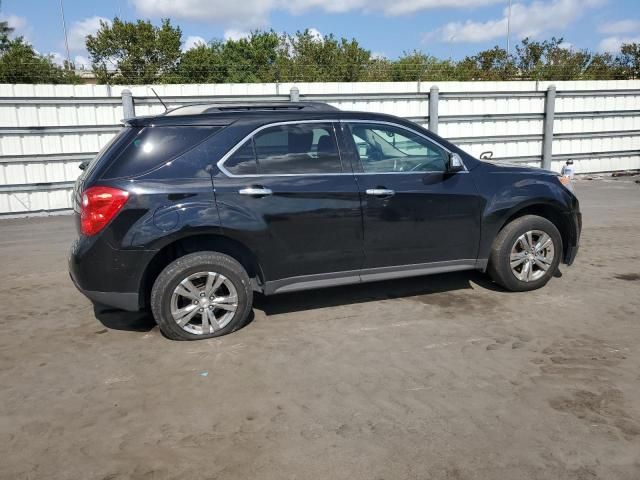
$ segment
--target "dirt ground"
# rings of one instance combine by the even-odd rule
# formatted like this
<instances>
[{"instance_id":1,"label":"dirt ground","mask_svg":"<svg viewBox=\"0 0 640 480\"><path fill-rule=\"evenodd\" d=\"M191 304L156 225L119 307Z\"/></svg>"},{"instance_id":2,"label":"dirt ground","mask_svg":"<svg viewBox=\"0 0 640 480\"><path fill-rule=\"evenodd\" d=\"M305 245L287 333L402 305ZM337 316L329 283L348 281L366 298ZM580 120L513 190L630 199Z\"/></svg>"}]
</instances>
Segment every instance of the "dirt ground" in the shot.
<instances>
[{"instance_id":1,"label":"dirt ground","mask_svg":"<svg viewBox=\"0 0 640 480\"><path fill-rule=\"evenodd\" d=\"M5 479L368 479L640 479L640 187L635 178L579 181L577 187L584 215L582 245L576 264L540 291L518 294L498 290L480 273L460 273L258 298L253 321L241 331L220 339L188 343L166 341L147 316L98 311L71 285L66 269L66 252L74 234L70 216L0 221L0 431L0 478Z\"/></svg>"}]
</instances>

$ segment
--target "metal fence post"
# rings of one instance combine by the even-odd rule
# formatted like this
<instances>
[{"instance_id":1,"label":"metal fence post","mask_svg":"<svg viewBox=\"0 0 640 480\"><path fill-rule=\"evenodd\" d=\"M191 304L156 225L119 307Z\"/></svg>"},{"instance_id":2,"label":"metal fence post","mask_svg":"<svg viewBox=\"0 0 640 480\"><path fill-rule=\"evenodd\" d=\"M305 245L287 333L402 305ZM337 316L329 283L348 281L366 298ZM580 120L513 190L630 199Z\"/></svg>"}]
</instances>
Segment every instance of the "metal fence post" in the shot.
<instances>
[{"instance_id":1,"label":"metal fence post","mask_svg":"<svg viewBox=\"0 0 640 480\"><path fill-rule=\"evenodd\" d=\"M438 111L439 93L439 89L437 86L433 86L430 88L429 99L429 106L428 129L433 132L437 134L438 130Z\"/></svg>"},{"instance_id":2,"label":"metal fence post","mask_svg":"<svg viewBox=\"0 0 640 480\"><path fill-rule=\"evenodd\" d=\"M550 85L546 92L544 118L542 156L542 168L547 169L551 168L552 155L553 137L554 123L555 105L556 89L555 85Z\"/></svg>"},{"instance_id":3,"label":"metal fence post","mask_svg":"<svg viewBox=\"0 0 640 480\"><path fill-rule=\"evenodd\" d=\"M124 89L121 93L124 118L131 118L135 117L135 108L132 93L129 89Z\"/></svg>"},{"instance_id":4,"label":"metal fence post","mask_svg":"<svg viewBox=\"0 0 640 480\"><path fill-rule=\"evenodd\" d=\"M299 102L299 89L295 86L290 89L290 101L293 102Z\"/></svg>"}]
</instances>

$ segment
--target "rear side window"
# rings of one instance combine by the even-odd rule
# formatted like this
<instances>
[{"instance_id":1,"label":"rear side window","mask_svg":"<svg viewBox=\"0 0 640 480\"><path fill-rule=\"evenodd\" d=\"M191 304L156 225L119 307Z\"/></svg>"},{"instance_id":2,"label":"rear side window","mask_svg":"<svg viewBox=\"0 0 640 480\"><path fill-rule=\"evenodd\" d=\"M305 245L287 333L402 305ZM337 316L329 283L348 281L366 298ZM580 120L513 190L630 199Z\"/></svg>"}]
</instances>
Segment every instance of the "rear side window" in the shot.
<instances>
[{"instance_id":1,"label":"rear side window","mask_svg":"<svg viewBox=\"0 0 640 480\"><path fill-rule=\"evenodd\" d=\"M328 123L309 123L296 125L286 125L271 127L261 131L254 136L254 145L260 174L298 174L321 173L336 173L343 172L338 152L335 135L332 124Z\"/></svg>"},{"instance_id":2,"label":"rear side window","mask_svg":"<svg viewBox=\"0 0 640 480\"><path fill-rule=\"evenodd\" d=\"M163 126L161 127L146 127L140 130L122 150L103 176L104 179L135 176L144 173L172 160L189 150L220 129L220 127L204 126Z\"/></svg>"},{"instance_id":3,"label":"rear side window","mask_svg":"<svg viewBox=\"0 0 640 480\"><path fill-rule=\"evenodd\" d=\"M321 173L336 173L343 172L338 152L334 130L331 123L308 123L296 125L285 125L270 127L258 132L253 138L258 170L259 174L298 174Z\"/></svg>"}]
</instances>

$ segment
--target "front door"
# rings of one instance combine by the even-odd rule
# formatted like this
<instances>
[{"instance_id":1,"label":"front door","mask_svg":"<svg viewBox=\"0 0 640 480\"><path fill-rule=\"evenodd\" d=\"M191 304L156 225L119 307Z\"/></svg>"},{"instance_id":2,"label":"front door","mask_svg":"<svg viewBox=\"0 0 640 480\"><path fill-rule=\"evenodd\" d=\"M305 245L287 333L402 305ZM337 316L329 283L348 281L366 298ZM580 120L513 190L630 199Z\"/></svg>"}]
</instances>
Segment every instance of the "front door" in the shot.
<instances>
[{"instance_id":1,"label":"front door","mask_svg":"<svg viewBox=\"0 0 640 480\"><path fill-rule=\"evenodd\" d=\"M422 134L398 124L357 121L342 123L342 127L345 155L350 155L359 187L363 211L365 259L363 265L364 273L369 269L384 267L437 263L443 265L471 265L476 261L480 228L480 200L470 174L466 171L451 174L446 172L449 152Z\"/></svg>"},{"instance_id":2,"label":"front door","mask_svg":"<svg viewBox=\"0 0 640 480\"><path fill-rule=\"evenodd\" d=\"M216 198L222 226L226 236L237 239L256 255L267 281L273 282L285 278L353 271L356 275L363 261L361 208L358 189L350 165L343 166L337 146L334 124L326 121L304 121L277 124L262 128L231 152L221 164L221 171L214 179Z\"/></svg>"}]
</instances>

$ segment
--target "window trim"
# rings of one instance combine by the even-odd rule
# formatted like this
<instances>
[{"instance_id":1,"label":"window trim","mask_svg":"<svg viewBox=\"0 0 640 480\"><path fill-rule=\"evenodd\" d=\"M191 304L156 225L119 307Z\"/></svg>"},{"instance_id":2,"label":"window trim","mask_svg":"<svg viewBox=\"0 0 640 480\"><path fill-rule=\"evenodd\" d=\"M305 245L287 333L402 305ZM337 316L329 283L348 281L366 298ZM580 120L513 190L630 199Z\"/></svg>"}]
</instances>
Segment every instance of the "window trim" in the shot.
<instances>
[{"instance_id":1,"label":"window trim","mask_svg":"<svg viewBox=\"0 0 640 480\"><path fill-rule=\"evenodd\" d=\"M324 176L351 175L411 175L431 173L444 173L440 171L404 172L353 172L350 167L343 172L325 173L287 174L247 174L237 175L230 172L223 166L226 160L234 154L247 140L251 138L253 143L253 136L263 130L271 127L284 125L314 123L331 123L337 140L338 140L338 133L335 128L335 123L345 124L352 123L361 123L387 125L405 130L419 136L443 149L449 154L454 153L448 148L420 132L413 129L397 123L380 120L352 119L308 119L306 120L273 122L268 124L263 125L255 129L244 137L231 148L216 164L218 168L226 177L235 178L276 177ZM339 142L337 142L338 151L342 167L345 169L343 157ZM464 170L456 173L469 173L463 158L462 160ZM339 134L344 135L343 130Z\"/></svg>"},{"instance_id":2,"label":"window trim","mask_svg":"<svg viewBox=\"0 0 640 480\"><path fill-rule=\"evenodd\" d=\"M226 176L230 178L244 178L267 177L289 177L312 176L324 176L353 175L350 167L346 169L342 153L340 150L338 139L338 134L335 128L335 123L339 123L341 120L329 119L315 119L311 120L289 121L271 123L260 126L247 135L242 139L218 161L216 165L221 172ZM273 127L288 125L311 124L314 123L321 123L330 124L331 126L338 151L342 172L314 173L304 173L282 174L267 173L245 174L233 174L224 167L224 163L248 140L251 139L252 144L254 144L254 136L263 130ZM255 152L255 144L254 146L254 154Z\"/></svg>"}]
</instances>

